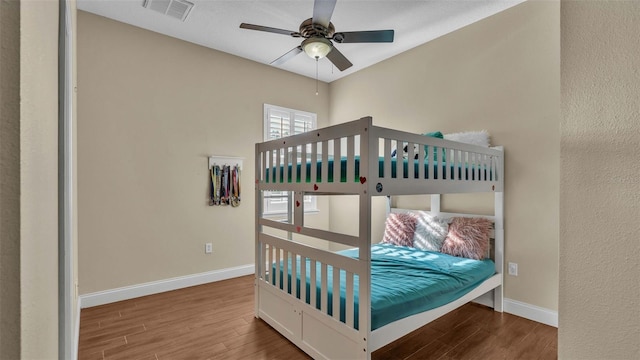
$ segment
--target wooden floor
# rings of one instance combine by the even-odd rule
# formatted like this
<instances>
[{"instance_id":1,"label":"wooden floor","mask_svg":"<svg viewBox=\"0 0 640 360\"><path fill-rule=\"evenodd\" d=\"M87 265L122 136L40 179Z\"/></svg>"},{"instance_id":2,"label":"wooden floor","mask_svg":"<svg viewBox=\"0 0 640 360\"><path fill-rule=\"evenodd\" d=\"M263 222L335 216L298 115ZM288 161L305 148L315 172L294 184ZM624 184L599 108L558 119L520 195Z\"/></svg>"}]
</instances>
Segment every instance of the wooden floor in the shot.
<instances>
[{"instance_id":1,"label":"wooden floor","mask_svg":"<svg viewBox=\"0 0 640 360\"><path fill-rule=\"evenodd\" d=\"M81 313L79 348L79 360L105 359L155 360L174 359L308 359L309 357L261 320L254 318L253 275L85 309ZM372 359L557 359L557 329L508 314L501 314L480 305L469 304L380 349L373 354Z\"/></svg>"}]
</instances>

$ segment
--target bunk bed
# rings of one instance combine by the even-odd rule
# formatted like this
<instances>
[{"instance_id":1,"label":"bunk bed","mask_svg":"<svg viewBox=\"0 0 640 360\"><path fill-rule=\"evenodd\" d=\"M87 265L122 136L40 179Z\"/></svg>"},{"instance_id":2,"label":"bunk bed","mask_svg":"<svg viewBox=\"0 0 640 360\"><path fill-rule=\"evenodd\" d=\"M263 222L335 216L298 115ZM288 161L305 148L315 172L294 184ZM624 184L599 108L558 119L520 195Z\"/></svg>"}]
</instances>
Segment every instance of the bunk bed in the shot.
<instances>
[{"instance_id":1,"label":"bunk bed","mask_svg":"<svg viewBox=\"0 0 640 360\"><path fill-rule=\"evenodd\" d=\"M256 204L255 231L255 316L262 319L312 357L320 359L370 359L372 352L474 299L484 295L495 311L502 311L503 257L504 232L503 227L503 152L501 148L488 148L374 126L370 116L357 120L297 135L256 144L255 155L255 200ZM381 290L394 287L378 273L393 277L394 283L415 282L415 274L399 272L391 273L377 268L392 257L396 260L423 258L432 263L451 268L462 262L457 258L434 253L417 252L413 249L380 244L380 239L372 239L372 197L429 194L431 199L429 212L443 218L480 216L491 220L494 226L490 260L475 262L470 274L483 274L469 280L465 288L453 288L447 296L417 304L401 294L377 296ZM305 226L304 195L354 195L358 203L357 236ZM494 212L492 216L440 212L440 194L488 192L494 193ZM268 191L284 191L291 194L291 216L285 222L263 215L263 201ZM342 245L351 249L336 252L295 240L300 235ZM394 308L385 301L396 295L404 301ZM388 205L387 212L411 212L407 210L393 209ZM421 299L431 299L429 294L417 295ZM459 263L443 265L439 261ZM287 236L274 235L279 231Z\"/></svg>"}]
</instances>

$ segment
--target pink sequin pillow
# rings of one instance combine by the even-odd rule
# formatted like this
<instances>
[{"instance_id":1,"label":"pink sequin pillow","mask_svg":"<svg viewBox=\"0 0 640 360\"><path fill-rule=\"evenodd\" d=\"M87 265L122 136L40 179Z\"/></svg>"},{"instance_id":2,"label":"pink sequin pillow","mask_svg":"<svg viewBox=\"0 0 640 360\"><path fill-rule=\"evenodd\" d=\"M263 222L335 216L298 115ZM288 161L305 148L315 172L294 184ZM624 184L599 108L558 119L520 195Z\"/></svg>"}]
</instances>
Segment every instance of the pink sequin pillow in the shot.
<instances>
[{"instance_id":1,"label":"pink sequin pillow","mask_svg":"<svg viewBox=\"0 0 640 360\"><path fill-rule=\"evenodd\" d=\"M441 252L451 255L461 257L479 260L486 258L487 253L489 246L489 240L492 227L492 223L489 219L479 218L454 217L449 227L447 236L442 245Z\"/></svg>"},{"instance_id":2,"label":"pink sequin pillow","mask_svg":"<svg viewBox=\"0 0 640 360\"><path fill-rule=\"evenodd\" d=\"M382 242L399 246L413 247L413 239L416 227L416 218L410 214L400 213L390 213L386 219L384 235Z\"/></svg>"}]
</instances>

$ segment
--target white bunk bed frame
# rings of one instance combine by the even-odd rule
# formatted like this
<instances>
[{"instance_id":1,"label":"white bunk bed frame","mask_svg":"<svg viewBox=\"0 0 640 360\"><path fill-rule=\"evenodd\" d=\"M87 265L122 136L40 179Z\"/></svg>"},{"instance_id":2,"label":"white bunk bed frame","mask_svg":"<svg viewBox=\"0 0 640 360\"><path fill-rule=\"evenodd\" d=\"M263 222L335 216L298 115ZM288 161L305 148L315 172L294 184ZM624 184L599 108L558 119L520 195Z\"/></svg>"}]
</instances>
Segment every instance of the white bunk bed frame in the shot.
<instances>
[{"instance_id":1,"label":"white bunk bed frame","mask_svg":"<svg viewBox=\"0 0 640 360\"><path fill-rule=\"evenodd\" d=\"M262 319L312 357L318 359L370 359L372 352L488 292L495 311L503 311L503 253L504 241L503 218L503 152L501 148L487 148L374 126L370 116L357 120L297 135L256 144L255 161L256 240L255 247L255 316ZM370 295L371 209L373 196L432 194L430 212L444 216L473 216L469 214L440 213L440 193L491 192L495 194L494 215L485 217L494 220L494 249L495 274L464 296L443 306L407 317L371 331ZM357 236L305 227L303 195L357 195L359 200L359 231ZM423 178L424 166L418 166L418 177L414 177L414 166L408 166L408 177L402 177L403 160L396 162L398 176L392 179L392 148L398 148L400 155L404 145L408 145L407 159L414 159L414 144L418 147L418 159L425 159L424 145L446 155L439 168L444 164L446 176ZM264 191L288 191L293 193L293 218L286 223L263 217ZM346 276L345 322L340 321L338 310L328 315L328 294L327 267L333 267L333 294L340 294L340 269ZM294 233L358 248L359 258L350 258L292 240ZM346 179L355 179L355 158L360 155L359 181L340 182L339 176L332 182L328 182L329 155L330 151L338 160L341 156L347 159ZM299 289L295 278L306 279L306 266L288 266L289 260L293 264L310 260L310 279L316 279L320 274L321 309L316 308L316 291L305 294L305 281L301 280ZM288 176L297 177L297 168L288 164L304 164L308 163L321 165L310 166L312 182L287 182ZM359 313L357 330L354 325L354 280L359 282ZM267 234L265 227L287 231L287 238ZM282 285L279 274L271 274L274 264L282 264ZM340 296L333 296L332 309L340 309ZM384 175L379 174L379 157L384 157ZM334 174L340 174L340 161L334 161ZM269 170L282 168L283 174L275 170L275 183ZM317 182L317 167L321 170L321 179ZM451 170L459 167L467 170L461 172ZM294 296L300 290L300 299ZM474 180L467 178L472 173ZM315 273L318 266L321 274Z\"/></svg>"}]
</instances>

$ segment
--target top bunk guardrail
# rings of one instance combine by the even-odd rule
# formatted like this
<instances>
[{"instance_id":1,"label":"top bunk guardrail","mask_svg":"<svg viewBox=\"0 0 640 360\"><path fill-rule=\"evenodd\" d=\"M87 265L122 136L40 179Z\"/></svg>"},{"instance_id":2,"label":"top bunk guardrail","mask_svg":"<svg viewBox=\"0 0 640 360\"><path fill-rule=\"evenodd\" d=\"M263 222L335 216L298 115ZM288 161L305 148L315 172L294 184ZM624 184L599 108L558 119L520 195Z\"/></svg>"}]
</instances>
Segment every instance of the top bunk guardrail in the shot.
<instances>
[{"instance_id":1,"label":"top bunk guardrail","mask_svg":"<svg viewBox=\"0 0 640 360\"><path fill-rule=\"evenodd\" d=\"M298 191L321 194L368 194L372 196L480 192L503 192L503 152L501 148L489 148L374 126L370 116L361 119L300 134L256 144L256 182L258 190L285 191Z\"/></svg>"}]
</instances>

